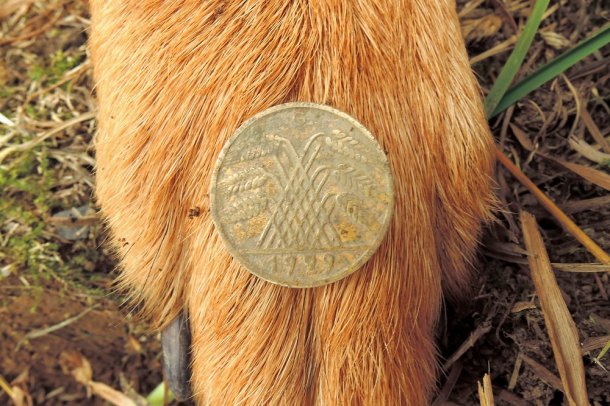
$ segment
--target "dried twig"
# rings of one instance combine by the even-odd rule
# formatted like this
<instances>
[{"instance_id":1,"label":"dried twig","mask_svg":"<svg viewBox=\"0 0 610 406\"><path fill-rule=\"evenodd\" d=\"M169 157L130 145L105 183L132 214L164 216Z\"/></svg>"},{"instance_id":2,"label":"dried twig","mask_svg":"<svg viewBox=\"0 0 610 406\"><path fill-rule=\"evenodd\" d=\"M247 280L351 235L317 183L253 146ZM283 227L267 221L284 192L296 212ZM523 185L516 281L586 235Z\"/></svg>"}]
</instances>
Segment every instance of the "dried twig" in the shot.
<instances>
[{"instance_id":1,"label":"dried twig","mask_svg":"<svg viewBox=\"0 0 610 406\"><path fill-rule=\"evenodd\" d=\"M610 256L596 243L587 235L547 196L520 170L505 156L503 152L496 148L496 156L502 165L510 171L522 184L528 188L540 203L540 204L546 208L565 229L568 232L572 235L593 255L603 264L610 264Z\"/></svg>"},{"instance_id":2,"label":"dried twig","mask_svg":"<svg viewBox=\"0 0 610 406\"><path fill-rule=\"evenodd\" d=\"M478 326L470 335L460 346L447 360L443 365L443 370L448 370L456 361L460 359L462 355L472 347L482 337L490 331L492 327L490 322L486 321Z\"/></svg>"},{"instance_id":3,"label":"dried twig","mask_svg":"<svg viewBox=\"0 0 610 406\"><path fill-rule=\"evenodd\" d=\"M438 406L445 405L451 393L461 374L463 366L461 362L457 361L453 365L445 383L432 404L432 406Z\"/></svg>"},{"instance_id":4,"label":"dried twig","mask_svg":"<svg viewBox=\"0 0 610 406\"><path fill-rule=\"evenodd\" d=\"M93 306L86 309L77 315L69 318L61 322L46 328L32 331L26 334L16 345L15 352L18 351L22 344L27 340L38 338L59 330L66 327L71 324L77 321L83 317L91 311L100 306L101 305L97 304Z\"/></svg>"}]
</instances>

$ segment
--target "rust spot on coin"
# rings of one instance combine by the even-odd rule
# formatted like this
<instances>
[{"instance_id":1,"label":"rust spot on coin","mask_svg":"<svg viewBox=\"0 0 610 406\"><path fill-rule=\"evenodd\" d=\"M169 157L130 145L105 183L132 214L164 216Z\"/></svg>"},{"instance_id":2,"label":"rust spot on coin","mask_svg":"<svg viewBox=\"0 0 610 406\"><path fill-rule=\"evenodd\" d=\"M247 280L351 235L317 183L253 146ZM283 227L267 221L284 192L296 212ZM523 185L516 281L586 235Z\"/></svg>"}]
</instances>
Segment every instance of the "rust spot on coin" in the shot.
<instances>
[{"instance_id":1,"label":"rust spot on coin","mask_svg":"<svg viewBox=\"0 0 610 406\"><path fill-rule=\"evenodd\" d=\"M216 163L211 185L210 202L213 221L229 252L249 271L270 282L291 287L313 287L336 281L354 272L366 262L379 246L387 230L393 209L393 184L386 155L368 130L349 115L329 107L310 103L289 103L264 110L242 125L224 147Z\"/></svg>"}]
</instances>

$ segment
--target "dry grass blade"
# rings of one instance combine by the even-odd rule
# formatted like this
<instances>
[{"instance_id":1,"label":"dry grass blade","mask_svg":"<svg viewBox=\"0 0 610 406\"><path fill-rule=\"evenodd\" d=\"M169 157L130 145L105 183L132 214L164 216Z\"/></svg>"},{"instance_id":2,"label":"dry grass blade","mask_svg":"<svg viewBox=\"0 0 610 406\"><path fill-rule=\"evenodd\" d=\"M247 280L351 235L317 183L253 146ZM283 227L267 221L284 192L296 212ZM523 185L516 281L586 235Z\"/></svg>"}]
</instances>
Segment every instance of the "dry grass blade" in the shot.
<instances>
[{"instance_id":1,"label":"dry grass blade","mask_svg":"<svg viewBox=\"0 0 610 406\"><path fill-rule=\"evenodd\" d=\"M0 38L0 47L8 44L17 43L37 36L47 31L59 20L61 16L61 12L57 12L56 14L43 25L41 25L34 29L20 36L14 37Z\"/></svg>"},{"instance_id":2,"label":"dry grass blade","mask_svg":"<svg viewBox=\"0 0 610 406\"><path fill-rule=\"evenodd\" d=\"M537 377L555 389L564 392L563 384L559 378L554 374L542 365L533 359L521 353L521 358Z\"/></svg>"},{"instance_id":3,"label":"dry grass blade","mask_svg":"<svg viewBox=\"0 0 610 406\"><path fill-rule=\"evenodd\" d=\"M10 145L1 150L0 151L0 163L2 163L4 159L13 153L29 150L42 142L48 138L76 124L95 118L96 112L92 110L91 112L85 113L72 119L66 121L59 124L54 128L41 134L32 140L16 145Z\"/></svg>"},{"instance_id":4,"label":"dry grass blade","mask_svg":"<svg viewBox=\"0 0 610 406\"><path fill-rule=\"evenodd\" d=\"M495 14L490 14L480 18L463 20L461 25L462 29L462 34L466 41L479 41L484 38L492 37L499 31L502 26L503 22L502 18Z\"/></svg>"},{"instance_id":5,"label":"dry grass blade","mask_svg":"<svg viewBox=\"0 0 610 406\"><path fill-rule=\"evenodd\" d=\"M587 166L582 165L573 163L563 160L540 154L542 156L560 165L592 183L600 187L610 191L610 175Z\"/></svg>"},{"instance_id":6,"label":"dry grass blade","mask_svg":"<svg viewBox=\"0 0 610 406\"><path fill-rule=\"evenodd\" d=\"M519 378L520 370L523 363L522 353L520 351L515 361L515 363L507 389L510 391L514 390L517 384L517 382Z\"/></svg>"},{"instance_id":7,"label":"dry grass blade","mask_svg":"<svg viewBox=\"0 0 610 406\"><path fill-rule=\"evenodd\" d=\"M494 406L493 390L491 382L490 374L485 374L483 380L483 385L478 381L477 383L478 387L478 391L480 403L481 406Z\"/></svg>"},{"instance_id":8,"label":"dry grass blade","mask_svg":"<svg viewBox=\"0 0 610 406\"><path fill-rule=\"evenodd\" d=\"M473 57L469 60L470 64L473 65L486 59L504 52L511 50L513 46L517 41L518 37L514 35L497 45L485 51L480 54Z\"/></svg>"},{"instance_id":9,"label":"dry grass blade","mask_svg":"<svg viewBox=\"0 0 610 406\"><path fill-rule=\"evenodd\" d=\"M0 2L3 5L0 9L0 20L12 14L21 8L26 8L36 0L7 0Z\"/></svg>"},{"instance_id":10,"label":"dry grass blade","mask_svg":"<svg viewBox=\"0 0 610 406\"><path fill-rule=\"evenodd\" d=\"M581 118L587 129L595 141L600 144L601 148L607 153L610 153L610 144L603 135L601 131L598 127L589 113L584 107L581 111Z\"/></svg>"},{"instance_id":11,"label":"dry grass blade","mask_svg":"<svg viewBox=\"0 0 610 406\"><path fill-rule=\"evenodd\" d=\"M606 190L610 191L610 176L604 172L595 169L588 166L572 163L567 161L543 155L546 158L553 161L583 178L596 185Z\"/></svg>"},{"instance_id":12,"label":"dry grass blade","mask_svg":"<svg viewBox=\"0 0 610 406\"><path fill-rule=\"evenodd\" d=\"M528 259L532 277L541 306L553 350L555 360L564 389L564 393L570 405L588 405L588 400L585 379L584 365L581 356L577 329L565 303L560 290L556 282L547 253L534 216L526 212L521 212L520 217L526 247L529 253Z\"/></svg>"},{"instance_id":13,"label":"dry grass blade","mask_svg":"<svg viewBox=\"0 0 610 406\"><path fill-rule=\"evenodd\" d=\"M591 337L583 341L583 345L581 351L583 354L587 352L593 351L598 349L606 347L610 342L610 335L598 337Z\"/></svg>"},{"instance_id":14,"label":"dry grass blade","mask_svg":"<svg viewBox=\"0 0 610 406\"><path fill-rule=\"evenodd\" d=\"M520 170L496 147L496 156L502 165L506 168L525 186L531 191L536 198L570 234L576 238L583 246L603 264L610 264L610 256L596 243L587 235L547 196Z\"/></svg>"},{"instance_id":15,"label":"dry grass blade","mask_svg":"<svg viewBox=\"0 0 610 406\"><path fill-rule=\"evenodd\" d=\"M610 161L610 154L602 152L590 145L585 141L571 136L568 140L570 147L582 155L589 160L601 165L607 165Z\"/></svg>"},{"instance_id":16,"label":"dry grass blade","mask_svg":"<svg viewBox=\"0 0 610 406\"><path fill-rule=\"evenodd\" d=\"M17 376L11 383L11 390L12 394L11 399L15 406L33 406L34 402L33 401L32 396L29 392L28 388L29 374L29 369L26 369Z\"/></svg>"},{"instance_id":17,"label":"dry grass blade","mask_svg":"<svg viewBox=\"0 0 610 406\"><path fill-rule=\"evenodd\" d=\"M582 212L588 210L600 210L605 207L610 205L610 195L598 197L576 201L572 201L566 202L561 205L564 212L569 214Z\"/></svg>"},{"instance_id":18,"label":"dry grass blade","mask_svg":"<svg viewBox=\"0 0 610 406\"><path fill-rule=\"evenodd\" d=\"M114 405L119 406L137 406L136 402L122 393L103 383L93 381L89 384L93 393L101 397Z\"/></svg>"},{"instance_id":19,"label":"dry grass blade","mask_svg":"<svg viewBox=\"0 0 610 406\"><path fill-rule=\"evenodd\" d=\"M64 373L70 373L76 381L86 386L89 393L92 393L103 398L105 400L116 406L137 406L133 400L124 394L103 383L94 381L93 382L91 365L87 359L79 353L75 351L66 351L61 354L60 359L60 364Z\"/></svg>"},{"instance_id":20,"label":"dry grass blade","mask_svg":"<svg viewBox=\"0 0 610 406\"><path fill-rule=\"evenodd\" d=\"M511 313L518 313L526 310L530 310L535 309L537 308L536 304L531 302L525 301L520 301L515 303L511 309Z\"/></svg>"},{"instance_id":21,"label":"dry grass blade","mask_svg":"<svg viewBox=\"0 0 610 406\"><path fill-rule=\"evenodd\" d=\"M591 273L606 272L610 272L610 265L605 264L587 263L551 263L552 267L557 270L565 272L580 273Z\"/></svg>"},{"instance_id":22,"label":"dry grass blade","mask_svg":"<svg viewBox=\"0 0 610 406\"><path fill-rule=\"evenodd\" d=\"M1 389L11 398L15 397L11 387L1 374L0 377L0 389Z\"/></svg>"},{"instance_id":23,"label":"dry grass blade","mask_svg":"<svg viewBox=\"0 0 610 406\"><path fill-rule=\"evenodd\" d=\"M4 115L1 112L0 115L0 123L5 125L11 127L15 125L14 122L9 119Z\"/></svg>"},{"instance_id":24,"label":"dry grass blade","mask_svg":"<svg viewBox=\"0 0 610 406\"><path fill-rule=\"evenodd\" d=\"M527 150L531 152L535 152L540 156L556 163L571 171L592 183L607 190L610 190L610 175L587 166L573 163L560 159L555 158L537 151L535 147L530 140L526 133L517 126L510 124L511 130L521 145ZM600 163L607 162L610 157L605 154L598 151L581 140L570 139L569 142L573 149L574 149L591 160Z\"/></svg>"}]
</instances>

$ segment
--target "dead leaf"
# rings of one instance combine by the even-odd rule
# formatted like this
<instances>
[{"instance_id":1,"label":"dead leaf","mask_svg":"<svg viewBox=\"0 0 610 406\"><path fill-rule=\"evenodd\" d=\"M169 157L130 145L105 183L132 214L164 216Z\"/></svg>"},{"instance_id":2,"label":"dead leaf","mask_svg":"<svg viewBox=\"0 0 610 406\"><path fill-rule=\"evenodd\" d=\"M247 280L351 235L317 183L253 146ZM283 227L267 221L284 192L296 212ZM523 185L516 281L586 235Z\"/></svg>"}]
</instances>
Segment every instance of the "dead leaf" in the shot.
<instances>
[{"instance_id":1,"label":"dead leaf","mask_svg":"<svg viewBox=\"0 0 610 406\"><path fill-rule=\"evenodd\" d=\"M92 380L92 370L89 361L78 352L69 350L71 351L63 351L60 356L60 364L63 372L67 374L69 373L74 377L76 381L84 385L88 385Z\"/></svg>"},{"instance_id":2,"label":"dead leaf","mask_svg":"<svg viewBox=\"0 0 610 406\"><path fill-rule=\"evenodd\" d=\"M536 309L536 305L534 303L530 302L522 302L524 301L520 302L515 303L515 304L511 310L512 313L518 313L522 311L527 310Z\"/></svg>"},{"instance_id":3,"label":"dead leaf","mask_svg":"<svg viewBox=\"0 0 610 406\"><path fill-rule=\"evenodd\" d=\"M521 145L527 150L531 152L535 150L535 147L528 136L525 132L515 125L511 123L510 127L513 133Z\"/></svg>"},{"instance_id":4,"label":"dead leaf","mask_svg":"<svg viewBox=\"0 0 610 406\"><path fill-rule=\"evenodd\" d=\"M60 358L60 365L64 373L69 373L74 377L76 381L86 386L88 392L101 397L116 406L136 406L136 403L126 395L116 390L104 383L98 382L92 380L92 369L88 360L78 352L74 351L66 351L61 353Z\"/></svg>"},{"instance_id":5,"label":"dead leaf","mask_svg":"<svg viewBox=\"0 0 610 406\"><path fill-rule=\"evenodd\" d=\"M571 405L588 405L588 400L585 380L584 365L581 357L578 333L576 326L569 312L555 279L547 253L534 216L522 210L520 217L526 247L529 253L528 260L533 281L540 301L541 307L553 350L555 360L561 379L567 401Z\"/></svg>"}]
</instances>

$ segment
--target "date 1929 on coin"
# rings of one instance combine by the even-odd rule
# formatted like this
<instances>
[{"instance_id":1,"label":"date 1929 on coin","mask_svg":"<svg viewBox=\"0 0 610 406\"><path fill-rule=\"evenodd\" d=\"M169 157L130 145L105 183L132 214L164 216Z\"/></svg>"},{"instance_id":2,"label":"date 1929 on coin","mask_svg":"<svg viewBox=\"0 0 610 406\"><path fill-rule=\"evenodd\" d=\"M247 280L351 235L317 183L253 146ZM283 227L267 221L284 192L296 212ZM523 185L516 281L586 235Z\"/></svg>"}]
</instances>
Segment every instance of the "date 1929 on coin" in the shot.
<instances>
[{"instance_id":1,"label":"date 1929 on coin","mask_svg":"<svg viewBox=\"0 0 610 406\"><path fill-rule=\"evenodd\" d=\"M330 107L311 103L288 103L265 110L244 123L226 144L220 154L212 178L210 200L213 221L230 254L252 273L267 281L289 287L313 287L333 282L349 275L361 267L378 248L387 230L392 213L394 200L393 183L387 158L380 146L367 129L349 115Z\"/></svg>"}]
</instances>

